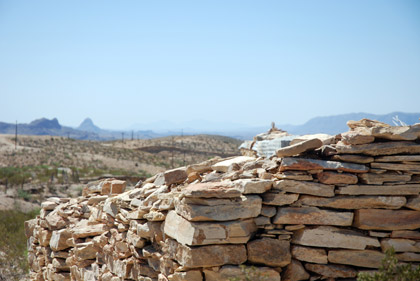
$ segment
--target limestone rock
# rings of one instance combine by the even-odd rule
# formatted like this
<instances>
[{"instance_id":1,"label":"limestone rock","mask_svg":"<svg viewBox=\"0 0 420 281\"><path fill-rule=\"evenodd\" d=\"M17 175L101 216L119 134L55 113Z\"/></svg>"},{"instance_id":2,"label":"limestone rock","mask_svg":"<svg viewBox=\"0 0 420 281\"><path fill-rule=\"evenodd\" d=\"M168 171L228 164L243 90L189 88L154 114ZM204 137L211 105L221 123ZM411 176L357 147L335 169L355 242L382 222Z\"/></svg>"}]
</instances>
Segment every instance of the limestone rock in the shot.
<instances>
[{"instance_id":1,"label":"limestone rock","mask_svg":"<svg viewBox=\"0 0 420 281\"><path fill-rule=\"evenodd\" d=\"M376 157L375 160L377 162L420 162L420 155L393 155L391 156L384 156Z\"/></svg>"},{"instance_id":2,"label":"limestone rock","mask_svg":"<svg viewBox=\"0 0 420 281\"><path fill-rule=\"evenodd\" d=\"M356 184L358 181L358 177L352 174L345 173L327 172L322 172L317 174L318 181L324 184L331 184L335 185L346 184Z\"/></svg>"},{"instance_id":3,"label":"limestone rock","mask_svg":"<svg viewBox=\"0 0 420 281\"><path fill-rule=\"evenodd\" d=\"M378 251L370 250L330 250L328 253L328 259L330 263L342 264L370 268L379 268L381 265L381 261L386 255Z\"/></svg>"},{"instance_id":4,"label":"limestone rock","mask_svg":"<svg viewBox=\"0 0 420 281\"><path fill-rule=\"evenodd\" d=\"M406 203L406 198L402 196L338 196L330 198L312 196L304 195L299 198L299 203L310 206L322 207L342 209L357 209L374 208L397 209L401 208Z\"/></svg>"},{"instance_id":5,"label":"limestone rock","mask_svg":"<svg viewBox=\"0 0 420 281\"><path fill-rule=\"evenodd\" d=\"M226 173L231 165L236 165L234 164L241 165L242 165L246 163L247 162L254 161L255 159L254 157L242 156L237 156L237 157L219 162L212 165L211 168L216 171Z\"/></svg>"},{"instance_id":6,"label":"limestone rock","mask_svg":"<svg viewBox=\"0 0 420 281\"><path fill-rule=\"evenodd\" d=\"M171 281L201 281L203 280L201 272L197 270L190 270L192 271L180 272L176 272L171 275L168 276L168 280Z\"/></svg>"},{"instance_id":7,"label":"limestone rock","mask_svg":"<svg viewBox=\"0 0 420 281\"><path fill-rule=\"evenodd\" d=\"M308 194L317 196L330 197L334 197L334 186L311 182L291 180L281 180L273 183L273 189L280 190L286 192L302 194Z\"/></svg>"},{"instance_id":8,"label":"limestone rock","mask_svg":"<svg viewBox=\"0 0 420 281\"><path fill-rule=\"evenodd\" d=\"M312 139L311 139L300 142L289 146L283 147L277 150L276 153L277 157L287 157L300 154L301 153L321 147L323 145L322 141L316 138Z\"/></svg>"},{"instance_id":9,"label":"limestone rock","mask_svg":"<svg viewBox=\"0 0 420 281\"><path fill-rule=\"evenodd\" d=\"M216 163L221 161L221 158L217 156L213 158L197 164L192 164L187 166L186 173L189 174L195 172L200 174L205 172L212 171L211 166Z\"/></svg>"},{"instance_id":10,"label":"limestone rock","mask_svg":"<svg viewBox=\"0 0 420 281\"><path fill-rule=\"evenodd\" d=\"M256 231L256 227L252 220L221 222L214 223L200 222L191 222L181 217L174 211L170 211L165 221L164 230L165 234L175 239L180 243L192 246L198 245L219 244L231 244L246 243L250 238L253 232Z\"/></svg>"},{"instance_id":11,"label":"limestone rock","mask_svg":"<svg viewBox=\"0 0 420 281\"><path fill-rule=\"evenodd\" d=\"M350 195L416 195L420 194L420 184L407 184L403 185L394 185L390 186L384 185L386 186L380 185L352 185L340 187L336 190L337 194Z\"/></svg>"},{"instance_id":12,"label":"limestone rock","mask_svg":"<svg viewBox=\"0 0 420 281\"><path fill-rule=\"evenodd\" d=\"M240 179L232 182L233 186L239 190L244 194L258 194L263 193L270 189L272 186L272 181L268 180L264 180L244 179Z\"/></svg>"},{"instance_id":13,"label":"limestone rock","mask_svg":"<svg viewBox=\"0 0 420 281\"><path fill-rule=\"evenodd\" d=\"M351 154L338 154L332 156L331 159L337 161L348 162L362 164L367 164L372 162L376 159L370 156L359 155Z\"/></svg>"},{"instance_id":14,"label":"limestone rock","mask_svg":"<svg viewBox=\"0 0 420 281\"><path fill-rule=\"evenodd\" d=\"M307 263L305 266L306 269L310 271L314 272L320 275L324 278L349 278L356 277L357 273L358 273L357 270L353 269L353 268L341 265L330 265L313 264Z\"/></svg>"},{"instance_id":15,"label":"limestone rock","mask_svg":"<svg viewBox=\"0 0 420 281\"><path fill-rule=\"evenodd\" d=\"M396 255L396 257L399 261L408 262L420 262L420 254L416 253L408 252L404 252L406 253L401 253Z\"/></svg>"},{"instance_id":16,"label":"limestone rock","mask_svg":"<svg viewBox=\"0 0 420 281\"><path fill-rule=\"evenodd\" d=\"M206 205L187 204L185 198L175 204L175 209L178 214L190 221L224 221L256 217L261 213L262 199L256 195L248 195L230 199L214 199L200 200L200 202L206 201Z\"/></svg>"},{"instance_id":17,"label":"limestone rock","mask_svg":"<svg viewBox=\"0 0 420 281\"><path fill-rule=\"evenodd\" d=\"M294 224L323 225L327 225L348 226L352 225L353 219L353 212L339 212L327 210L322 210L318 208L314 207L300 207L302 208L294 207L285 207L283 208L279 208L277 213L273 220L273 224Z\"/></svg>"},{"instance_id":18,"label":"limestone rock","mask_svg":"<svg viewBox=\"0 0 420 281\"><path fill-rule=\"evenodd\" d=\"M267 192L262 195L263 200L263 204L270 205L278 206L289 205L293 203L298 200L299 196L299 194L289 194L283 193Z\"/></svg>"},{"instance_id":19,"label":"limestone rock","mask_svg":"<svg viewBox=\"0 0 420 281\"><path fill-rule=\"evenodd\" d=\"M355 211L355 215L354 226L361 229L372 230L412 230L420 228L420 211L400 210L392 210L370 209L361 209Z\"/></svg>"},{"instance_id":20,"label":"limestone rock","mask_svg":"<svg viewBox=\"0 0 420 281\"><path fill-rule=\"evenodd\" d=\"M103 233L109 229L106 225L107 224L96 224L88 225L87 221L86 220L82 221L81 221L74 226L71 230L72 236L75 238L82 238L91 236L95 236L99 235Z\"/></svg>"},{"instance_id":21,"label":"limestone rock","mask_svg":"<svg viewBox=\"0 0 420 281\"><path fill-rule=\"evenodd\" d=\"M187 178L186 168L184 167L180 168L179 168L166 171L163 174L164 180L164 184L168 186L175 184L184 182Z\"/></svg>"},{"instance_id":22,"label":"limestone rock","mask_svg":"<svg viewBox=\"0 0 420 281\"><path fill-rule=\"evenodd\" d=\"M99 248L95 247L94 243L92 242L85 242L87 243L82 243L78 245L74 248L74 254L76 258L76 259L81 260L95 259L96 257L96 253L98 252Z\"/></svg>"},{"instance_id":23,"label":"limestone rock","mask_svg":"<svg viewBox=\"0 0 420 281\"><path fill-rule=\"evenodd\" d=\"M300 245L319 247L334 248L357 249L364 250L367 246L380 247L379 241L375 238L363 236L363 234L352 230L342 229L334 227L328 226L317 226L319 227L306 228L296 231L292 239L292 243Z\"/></svg>"},{"instance_id":24,"label":"limestone rock","mask_svg":"<svg viewBox=\"0 0 420 281\"><path fill-rule=\"evenodd\" d=\"M67 224L66 220L61 216L58 213L58 211L60 210L56 209L55 210L49 213L45 218L46 222L47 222L48 226L51 230L55 230L64 228Z\"/></svg>"},{"instance_id":25,"label":"limestone rock","mask_svg":"<svg viewBox=\"0 0 420 281\"><path fill-rule=\"evenodd\" d=\"M70 231L66 229L62 229L62 230L53 231L50 241L50 246L53 251L60 251L64 249L71 247L66 243L67 239L71 238L71 233Z\"/></svg>"},{"instance_id":26,"label":"limestone rock","mask_svg":"<svg viewBox=\"0 0 420 281\"><path fill-rule=\"evenodd\" d=\"M362 134L358 132L350 131L348 132L342 133L341 135L343 143L347 144L352 145L366 144L374 142L375 138L373 135Z\"/></svg>"},{"instance_id":27,"label":"limestone rock","mask_svg":"<svg viewBox=\"0 0 420 281\"><path fill-rule=\"evenodd\" d=\"M294 281L307 280L311 277L310 276L299 261L292 259L290 264L288 265L284 274L282 278L283 281Z\"/></svg>"},{"instance_id":28,"label":"limestone rock","mask_svg":"<svg viewBox=\"0 0 420 281\"><path fill-rule=\"evenodd\" d=\"M420 211L420 196L416 196L416 197L409 198L406 205L404 205L408 208L418 211Z\"/></svg>"},{"instance_id":29,"label":"limestone rock","mask_svg":"<svg viewBox=\"0 0 420 281\"><path fill-rule=\"evenodd\" d=\"M327 264L328 263L327 254L325 250L323 249L312 248L308 247L298 246L293 246L291 251L292 257L298 260L313 263L323 264Z\"/></svg>"},{"instance_id":30,"label":"limestone rock","mask_svg":"<svg viewBox=\"0 0 420 281\"><path fill-rule=\"evenodd\" d=\"M301 170L305 171L310 170L333 170L354 173L364 173L368 171L368 169L365 165L332 161L311 159L297 158L291 158L287 157L282 159L282 162L280 167L280 171L293 170Z\"/></svg>"},{"instance_id":31,"label":"limestone rock","mask_svg":"<svg viewBox=\"0 0 420 281\"><path fill-rule=\"evenodd\" d=\"M113 179L104 179L99 185L100 190L102 195L113 194L119 194L124 192L126 187L126 182L121 180Z\"/></svg>"},{"instance_id":32,"label":"limestone rock","mask_svg":"<svg viewBox=\"0 0 420 281\"><path fill-rule=\"evenodd\" d=\"M263 205L261 209L261 215L268 217L273 217L276 213L277 211L275 207Z\"/></svg>"},{"instance_id":33,"label":"limestone rock","mask_svg":"<svg viewBox=\"0 0 420 281\"><path fill-rule=\"evenodd\" d=\"M401 230L395 230L397 231L392 231L391 236L393 238L404 238L409 239L420 240L420 231Z\"/></svg>"},{"instance_id":34,"label":"limestone rock","mask_svg":"<svg viewBox=\"0 0 420 281\"><path fill-rule=\"evenodd\" d=\"M358 175L361 182L366 184L381 185L385 182L407 182L411 180L411 175L407 174L403 174L391 173L387 172L389 173L384 173L380 174L370 173L360 174Z\"/></svg>"},{"instance_id":35,"label":"limestone rock","mask_svg":"<svg viewBox=\"0 0 420 281\"><path fill-rule=\"evenodd\" d=\"M241 192L239 189L233 188L230 182L207 182L209 183L204 183L192 184L188 186L182 190L182 194L186 197L199 198L232 198L241 196Z\"/></svg>"},{"instance_id":36,"label":"limestone rock","mask_svg":"<svg viewBox=\"0 0 420 281\"><path fill-rule=\"evenodd\" d=\"M282 240L267 238L263 238L261 239L253 240L247 244L248 256L248 261L259 264L264 264L270 266L276 267L277 266L281 267L285 266L291 262L290 247L290 242Z\"/></svg>"},{"instance_id":37,"label":"limestone rock","mask_svg":"<svg viewBox=\"0 0 420 281\"><path fill-rule=\"evenodd\" d=\"M266 281L280 281L280 274L276 271L268 267L255 267L242 269L242 268L237 266L225 265L218 270L204 269L205 281L229 281L235 278L246 278L244 271L248 271L248 278L255 278L256 280L262 278Z\"/></svg>"},{"instance_id":38,"label":"limestone rock","mask_svg":"<svg viewBox=\"0 0 420 281\"><path fill-rule=\"evenodd\" d=\"M405 239L383 239L381 242L381 246L383 251L385 252L387 250L391 248L394 248L395 252L420 252L420 242L417 242L413 240Z\"/></svg>"},{"instance_id":39,"label":"limestone rock","mask_svg":"<svg viewBox=\"0 0 420 281\"><path fill-rule=\"evenodd\" d=\"M395 171L402 171L411 173L416 174L420 174L420 164L408 164L390 163L386 163L374 162L370 164L372 168L388 170Z\"/></svg>"},{"instance_id":40,"label":"limestone rock","mask_svg":"<svg viewBox=\"0 0 420 281\"><path fill-rule=\"evenodd\" d=\"M358 145L346 145L338 143L336 147L337 153L342 154L362 154L372 156L392 155L399 154L420 154L420 145L414 142L398 141L400 142L382 142L366 144Z\"/></svg>"}]
</instances>

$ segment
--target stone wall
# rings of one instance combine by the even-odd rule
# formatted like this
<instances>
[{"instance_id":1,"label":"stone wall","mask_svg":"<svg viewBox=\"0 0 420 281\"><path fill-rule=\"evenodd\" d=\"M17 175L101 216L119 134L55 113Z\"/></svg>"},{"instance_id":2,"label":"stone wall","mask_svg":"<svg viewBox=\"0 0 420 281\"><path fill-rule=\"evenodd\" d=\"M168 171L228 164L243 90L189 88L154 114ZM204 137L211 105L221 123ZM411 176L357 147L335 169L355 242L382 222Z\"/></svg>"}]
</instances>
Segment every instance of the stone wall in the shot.
<instances>
[{"instance_id":1,"label":"stone wall","mask_svg":"<svg viewBox=\"0 0 420 281\"><path fill-rule=\"evenodd\" d=\"M387 248L394 247L400 262L420 263L420 124L406 127L392 127L372 120L362 120L357 122L349 122L350 131L334 137L321 139L304 138L278 150L276 156L269 158L242 156L225 159L211 159L206 162L164 172L136 185L134 189L126 191L124 181L108 180L86 186L82 197L70 199L52 198L42 204L42 211L38 218L25 223L32 280L171 280L212 281L244 276L244 271L251 275L263 276L268 280L354 280L359 271L377 270Z\"/></svg>"}]
</instances>

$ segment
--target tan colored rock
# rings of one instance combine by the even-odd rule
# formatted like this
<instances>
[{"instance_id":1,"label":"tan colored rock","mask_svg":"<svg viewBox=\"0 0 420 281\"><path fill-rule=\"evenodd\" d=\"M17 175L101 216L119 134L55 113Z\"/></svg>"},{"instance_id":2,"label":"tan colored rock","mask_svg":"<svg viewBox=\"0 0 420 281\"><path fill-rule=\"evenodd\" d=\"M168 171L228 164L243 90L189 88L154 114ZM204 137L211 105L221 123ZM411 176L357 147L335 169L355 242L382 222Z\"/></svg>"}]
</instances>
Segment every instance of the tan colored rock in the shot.
<instances>
[{"instance_id":1,"label":"tan colored rock","mask_svg":"<svg viewBox=\"0 0 420 281\"><path fill-rule=\"evenodd\" d=\"M200 163L188 165L186 170L187 174L189 174L193 172L196 172L200 174L206 172L213 170L211 168L212 165L221 161L221 158L217 156L217 157L210 159Z\"/></svg>"},{"instance_id":2,"label":"tan colored rock","mask_svg":"<svg viewBox=\"0 0 420 281\"><path fill-rule=\"evenodd\" d=\"M381 245L383 252L391 248L394 248L395 252L420 252L420 242L417 242L413 240L405 239L398 239L392 238L394 239L384 239L381 241Z\"/></svg>"},{"instance_id":3,"label":"tan colored rock","mask_svg":"<svg viewBox=\"0 0 420 281\"><path fill-rule=\"evenodd\" d=\"M320 207L324 207L342 209L358 209L375 208L398 209L402 207L406 202L406 198L402 196L338 196L330 198L312 196L308 195L304 195L300 197L298 202L304 205Z\"/></svg>"},{"instance_id":4,"label":"tan colored rock","mask_svg":"<svg viewBox=\"0 0 420 281\"><path fill-rule=\"evenodd\" d=\"M190 270L192 271L180 272L176 272L168 276L168 280L171 281L201 281L203 280L201 272L197 270Z\"/></svg>"},{"instance_id":5,"label":"tan colored rock","mask_svg":"<svg viewBox=\"0 0 420 281\"><path fill-rule=\"evenodd\" d=\"M261 215L268 217L272 217L276 214L277 210L275 207L271 206L262 205L261 211Z\"/></svg>"},{"instance_id":6,"label":"tan colored rock","mask_svg":"<svg viewBox=\"0 0 420 281\"><path fill-rule=\"evenodd\" d=\"M95 236L99 235L103 233L109 229L106 225L107 224L88 224L87 220L84 220L80 221L73 227L71 229L72 236L75 238L83 238L91 236Z\"/></svg>"},{"instance_id":7,"label":"tan colored rock","mask_svg":"<svg viewBox=\"0 0 420 281\"><path fill-rule=\"evenodd\" d=\"M355 210L354 226L361 229L372 230L412 230L420 228L420 211L396 210L367 209L366 209Z\"/></svg>"},{"instance_id":8,"label":"tan colored rock","mask_svg":"<svg viewBox=\"0 0 420 281\"><path fill-rule=\"evenodd\" d=\"M339 185L342 184L356 184L358 181L358 177L352 174L345 173L327 172L322 172L317 175L317 177L320 183L327 184Z\"/></svg>"},{"instance_id":9,"label":"tan colored rock","mask_svg":"<svg viewBox=\"0 0 420 281\"><path fill-rule=\"evenodd\" d=\"M318 183L302 181L288 180L281 180L273 183L273 189L280 190L286 192L302 194L308 194L317 196L330 197L334 196L334 185L326 185Z\"/></svg>"},{"instance_id":10,"label":"tan colored rock","mask_svg":"<svg viewBox=\"0 0 420 281\"><path fill-rule=\"evenodd\" d=\"M48 229L44 229L39 232L39 238L38 236L39 243L40 245L45 247L49 245L50 239L52 235L52 231L46 230Z\"/></svg>"},{"instance_id":11,"label":"tan colored rock","mask_svg":"<svg viewBox=\"0 0 420 281\"><path fill-rule=\"evenodd\" d=\"M164 181L164 185L165 183L168 187L169 186L173 184L178 184L184 182L187 178L188 176L186 171L186 167L180 167L182 168L178 168L166 171L163 173Z\"/></svg>"},{"instance_id":12,"label":"tan colored rock","mask_svg":"<svg viewBox=\"0 0 420 281\"><path fill-rule=\"evenodd\" d=\"M240 179L232 182L233 186L239 190L244 194L258 194L263 193L270 189L272 187L272 183L274 183L270 180L250 179Z\"/></svg>"},{"instance_id":13,"label":"tan colored rock","mask_svg":"<svg viewBox=\"0 0 420 281\"><path fill-rule=\"evenodd\" d=\"M392 231L391 236L393 238L404 238L409 239L420 240L420 231L401 230L395 230L397 231Z\"/></svg>"},{"instance_id":14,"label":"tan colored rock","mask_svg":"<svg viewBox=\"0 0 420 281\"><path fill-rule=\"evenodd\" d=\"M404 253L401 253L396 255L396 257L399 261L408 262L420 262L420 254L416 253L408 252Z\"/></svg>"},{"instance_id":15,"label":"tan colored rock","mask_svg":"<svg viewBox=\"0 0 420 281\"><path fill-rule=\"evenodd\" d=\"M372 168L388 170L395 171L402 171L416 174L420 174L420 164L409 164L389 163L384 163L374 162L370 164Z\"/></svg>"},{"instance_id":16,"label":"tan colored rock","mask_svg":"<svg viewBox=\"0 0 420 281\"><path fill-rule=\"evenodd\" d=\"M348 195L418 195L420 192L420 184L406 184L404 185L394 185L390 186L376 185L352 185L341 187L339 187L336 191L337 194Z\"/></svg>"},{"instance_id":17,"label":"tan colored rock","mask_svg":"<svg viewBox=\"0 0 420 281\"><path fill-rule=\"evenodd\" d=\"M200 222L191 222L178 215L175 211L170 211L165 221L164 230L165 234L173 238L182 244L193 246L198 245L221 244L231 244L246 243L250 238L254 231L256 231L256 227L252 220L221 222L214 223Z\"/></svg>"},{"instance_id":18,"label":"tan colored rock","mask_svg":"<svg viewBox=\"0 0 420 281\"><path fill-rule=\"evenodd\" d=\"M197 198L232 198L241 196L241 191L238 189L232 187L231 182L207 182L209 183L204 183L192 184L188 186L182 190L182 194L186 197Z\"/></svg>"},{"instance_id":19,"label":"tan colored rock","mask_svg":"<svg viewBox=\"0 0 420 281\"><path fill-rule=\"evenodd\" d=\"M186 204L188 198L184 198L175 204L175 209L178 214L190 221L224 221L257 217L261 211L262 201L260 197L256 195L248 195L230 199L217 199L197 200L201 203L205 203L207 205Z\"/></svg>"},{"instance_id":20,"label":"tan colored rock","mask_svg":"<svg viewBox=\"0 0 420 281\"><path fill-rule=\"evenodd\" d=\"M310 276L299 261L292 259L290 264L288 265L287 266L286 270L282 278L283 281L294 281L307 280L311 277Z\"/></svg>"},{"instance_id":21,"label":"tan colored rock","mask_svg":"<svg viewBox=\"0 0 420 281\"><path fill-rule=\"evenodd\" d=\"M327 264L328 263L327 254L325 250L325 249L312 248L308 247L298 246L293 246L291 251L292 257L298 260L313 263L323 264Z\"/></svg>"},{"instance_id":22,"label":"tan colored rock","mask_svg":"<svg viewBox=\"0 0 420 281\"><path fill-rule=\"evenodd\" d=\"M334 265L328 264L330 265L313 264L307 263L306 265L305 263L305 268L310 271L314 272L320 275L324 278L349 278L356 277L358 271L350 267L345 266L341 265Z\"/></svg>"},{"instance_id":23,"label":"tan colored rock","mask_svg":"<svg viewBox=\"0 0 420 281\"><path fill-rule=\"evenodd\" d=\"M84 243L81 243L77 245L74 249L74 254L77 260L83 260L94 259L96 258L96 254L100 249L96 247L95 246L93 242L88 242Z\"/></svg>"},{"instance_id":24,"label":"tan colored rock","mask_svg":"<svg viewBox=\"0 0 420 281\"><path fill-rule=\"evenodd\" d=\"M312 175L305 172L293 171L285 171L283 172L274 174L273 176L278 179L285 180L296 180L307 181L311 181L313 180L313 176Z\"/></svg>"},{"instance_id":25,"label":"tan colored rock","mask_svg":"<svg viewBox=\"0 0 420 281\"><path fill-rule=\"evenodd\" d=\"M28 238L32 236L36 225L37 225L37 219L32 219L24 222L25 236Z\"/></svg>"},{"instance_id":26,"label":"tan colored rock","mask_svg":"<svg viewBox=\"0 0 420 281\"><path fill-rule=\"evenodd\" d=\"M411 180L411 175L407 174L403 174L391 173L387 173L378 174L372 173L359 174L359 178L361 182L366 184L381 185L385 182L407 182Z\"/></svg>"},{"instance_id":27,"label":"tan colored rock","mask_svg":"<svg viewBox=\"0 0 420 281\"><path fill-rule=\"evenodd\" d=\"M362 267L371 268L379 268L381 265L381 261L386 255L378 251L370 250L330 250L328 253L328 259L330 263L342 264Z\"/></svg>"},{"instance_id":28,"label":"tan colored rock","mask_svg":"<svg viewBox=\"0 0 420 281\"><path fill-rule=\"evenodd\" d=\"M373 156L393 155L398 154L420 154L420 145L414 142L399 141L397 142L383 142L366 144L358 145L346 145L338 143L336 146L337 153L342 154L361 154Z\"/></svg>"},{"instance_id":29,"label":"tan colored rock","mask_svg":"<svg viewBox=\"0 0 420 281\"><path fill-rule=\"evenodd\" d=\"M179 244L176 251L176 261L185 268L191 268L210 267L219 266L227 264L231 264L231 265L244 263L247 259L246 249L244 245L212 245L196 247L190 247L180 244Z\"/></svg>"},{"instance_id":30,"label":"tan colored rock","mask_svg":"<svg viewBox=\"0 0 420 281\"><path fill-rule=\"evenodd\" d=\"M288 146L278 149L276 152L277 157L287 157L300 154L301 153L321 147L323 145L322 141L316 138L315 139L311 139L307 140Z\"/></svg>"},{"instance_id":31,"label":"tan colored rock","mask_svg":"<svg viewBox=\"0 0 420 281\"><path fill-rule=\"evenodd\" d=\"M231 165L242 165L246 163L246 162L255 161L255 159L254 157L244 156L238 156L227 160L221 161L212 165L211 168L216 171L226 173Z\"/></svg>"},{"instance_id":32,"label":"tan colored rock","mask_svg":"<svg viewBox=\"0 0 420 281\"><path fill-rule=\"evenodd\" d=\"M402 126L380 127L373 127L371 130L371 134L377 138L385 139L390 140L405 141L416 140L420 138L420 126L418 125L415 125L411 126Z\"/></svg>"},{"instance_id":33,"label":"tan colored rock","mask_svg":"<svg viewBox=\"0 0 420 281\"><path fill-rule=\"evenodd\" d=\"M60 251L64 249L71 247L66 243L67 239L71 238L71 233L70 231L66 229L61 229L63 230L57 230L52 232L52 235L50 241L50 246L53 251Z\"/></svg>"},{"instance_id":34,"label":"tan colored rock","mask_svg":"<svg viewBox=\"0 0 420 281\"><path fill-rule=\"evenodd\" d=\"M119 194L124 192L126 187L126 182L121 180L113 179L106 179L99 183L99 187L102 195L115 194Z\"/></svg>"},{"instance_id":35,"label":"tan colored rock","mask_svg":"<svg viewBox=\"0 0 420 281\"><path fill-rule=\"evenodd\" d=\"M350 145L355 145L366 144L374 142L375 138L374 136L370 135L362 134L358 132L352 131L348 131L350 132L341 133L343 143Z\"/></svg>"},{"instance_id":36,"label":"tan colored rock","mask_svg":"<svg viewBox=\"0 0 420 281\"><path fill-rule=\"evenodd\" d=\"M273 224L296 224L319 225L327 225L348 226L352 225L353 219L353 212L339 212L327 210L322 210L318 208L314 207L286 207L284 208L279 208L277 213L273 220Z\"/></svg>"},{"instance_id":37,"label":"tan colored rock","mask_svg":"<svg viewBox=\"0 0 420 281\"><path fill-rule=\"evenodd\" d=\"M393 155L391 156L386 156L376 157L375 160L377 162L420 162L420 155Z\"/></svg>"},{"instance_id":38,"label":"tan colored rock","mask_svg":"<svg viewBox=\"0 0 420 281\"><path fill-rule=\"evenodd\" d=\"M264 264L270 266L276 267L277 266L281 267L285 266L291 262L290 247L290 242L282 240L267 238L262 238L248 242L247 246L248 256L248 261L259 264Z\"/></svg>"},{"instance_id":39,"label":"tan colored rock","mask_svg":"<svg viewBox=\"0 0 420 281\"><path fill-rule=\"evenodd\" d=\"M365 165L332 161L311 159L299 158L291 158L287 157L282 159L281 165L280 167L280 171L293 170L300 170L304 171L311 170L333 170L354 173L364 173L368 171L368 169Z\"/></svg>"},{"instance_id":40,"label":"tan colored rock","mask_svg":"<svg viewBox=\"0 0 420 281\"><path fill-rule=\"evenodd\" d=\"M344 229L328 226L319 226L317 227L306 228L299 230L297 230L293 236L292 243L300 245L309 246L319 247L334 248L357 249L362 250L369 246L380 247L379 242L377 238L367 237L360 233L352 230Z\"/></svg>"},{"instance_id":41,"label":"tan colored rock","mask_svg":"<svg viewBox=\"0 0 420 281\"><path fill-rule=\"evenodd\" d=\"M55 209L55 210L49 213L45 218L45 220L48 225L49 229L54 230L60 229L64 228L67 224L67 222L63 217L58 214L59 210L60 209Z\"/></svg>"},{"instance_id":42,"label":"tan colored rock","mask_svg":"<svg viewBox=\"0 0 420 281\"><path fill-rule=\"evenodd\" d=\"M347 154L339 154L337 155L333 155L331 158L332 160L339 161L355 163L362 164L367 164L373 162L375 159L373 157L361 155Z\"/></svg>"},{"instance_id":43,"label":"tan colored rock","mask_svg":"<svg viewBox=\"0 0 420 281\"><path fill-rule=\"evenodd\" d=\"M289 205L293 203L298 200L299 194L278 193L272 192L267 192L262 195L263 200L263 204L270 205L278 206Z\"/></svg>"},{"instance_id":44,"label":"tan colored rock","mask_svg":"<svg viewBox=\"0 0 420 281\"><path fill-rule=\"evenodd\" d=\"M280 274L276 271L268 267L252 267L244 269L238 266L224 265L219 270L215 269L207 269L207 268L203 270L205 277L205 281L229 281L235 278L246 278L247 275L249 279L250 278L255 278L256 280L262 278L266 281L280 281ZM248 274L245 274L244 271L248 271Z\"/></svg>"},{"instance_id":45,"label":"tan colored rock","mask_svg":"<svg viewBox=\"0 0 420 281\"><path fill-rule=\"evenodd\" d=\"M406 203L405 207L418 211L420 211L420 196L415 196L417 197L412 197L408 199L407 204Z\"/></svg>"}]
</instances>

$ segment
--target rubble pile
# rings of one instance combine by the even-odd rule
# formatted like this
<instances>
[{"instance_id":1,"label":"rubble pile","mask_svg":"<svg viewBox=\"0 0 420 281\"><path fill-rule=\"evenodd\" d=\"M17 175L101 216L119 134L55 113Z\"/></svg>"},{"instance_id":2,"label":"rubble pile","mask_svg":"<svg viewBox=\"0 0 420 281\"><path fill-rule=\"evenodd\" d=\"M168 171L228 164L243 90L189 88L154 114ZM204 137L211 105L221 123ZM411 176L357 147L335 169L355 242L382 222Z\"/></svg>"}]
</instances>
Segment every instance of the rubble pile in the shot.
<instances>
[{"instance_id":1,"label":"rubble pile","mask_svg":"<svg viewBox=\"0 0 420 281\"><path fill-rule=\"evenodd\" d=\"M358 272L378 269L386 250L393 247L400 262L420 263L420 125L395 127L375 121L364 119L359 121L348 121L349 131L340 135L320 139L306 136L278 149L273 157L241 156L223 159L217 158L201 163L163 172L126 191L125 181L111 179L85 186L82 198L51 198L42 204L41 214L35 219L26 222L31 280L102 280L106 281L127 280L191 281L244 280L246 275L260 276L269 281L288 280L355 280Z\"/></svg>"}]
</instances>

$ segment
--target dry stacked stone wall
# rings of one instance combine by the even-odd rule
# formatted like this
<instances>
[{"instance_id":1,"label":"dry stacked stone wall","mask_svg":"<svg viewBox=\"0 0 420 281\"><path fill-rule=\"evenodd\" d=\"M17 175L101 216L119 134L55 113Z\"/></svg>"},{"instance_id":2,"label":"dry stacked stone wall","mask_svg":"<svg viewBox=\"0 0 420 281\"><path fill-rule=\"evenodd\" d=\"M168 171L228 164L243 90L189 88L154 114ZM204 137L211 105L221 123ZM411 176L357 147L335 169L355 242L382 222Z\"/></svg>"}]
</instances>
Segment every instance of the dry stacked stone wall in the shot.
<instances>
[{"instance_id":1,"label":"dry stacked stone wall","mask_svg":"<svg viewBox=\"0 0 420 281\"><path fill-rule=\"evenodd\" d=\"M26 222L31 280L150 280L193 281L240 280L245 274L266 277L260 280L355 280L358 272L378 270L386 249L393 247L399 260L416 264L420 262L420 125L395 127L371 120L363 120L349 123L350 131L330 138L316 139L307 137L277 151L277 155L269 158L242 156L224 159L216 158L206 162L161 173L126 191L125 182L111 179L85 186L82 198L51 198L42 204L41 214L35 219Z\"/></svg>"}]
</instances>

